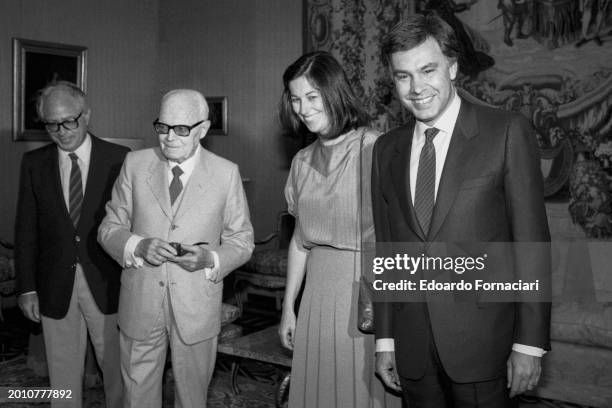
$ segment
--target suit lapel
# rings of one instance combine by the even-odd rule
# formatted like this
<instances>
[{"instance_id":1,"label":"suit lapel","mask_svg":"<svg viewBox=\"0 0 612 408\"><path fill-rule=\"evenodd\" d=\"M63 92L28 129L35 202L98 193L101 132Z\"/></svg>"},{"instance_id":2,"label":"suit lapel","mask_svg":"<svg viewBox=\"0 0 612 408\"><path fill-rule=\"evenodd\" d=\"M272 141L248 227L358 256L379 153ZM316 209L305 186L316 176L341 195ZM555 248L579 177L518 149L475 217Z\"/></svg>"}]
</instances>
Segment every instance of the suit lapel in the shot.
<instances>
[{"instance_id":1,"label":"suit lapel","mask_svg":"<svg viewBox=\"0 0 612 408\"><path fill-rule=\"evenodd\" d=\"M159 148L155 148L155 152L158 157L158 160L153 161L149 169L149 175L147 182L160 207L166 216L171 220L173 219L172 208L171 209L169 190L167 161L163 156L159 150Z\"/></svg>"},{"instance_id":2,"label":"suit lapel","mask_svg":"<svg viewBox=\"0 0 612 408\"><path fill-rule=\"evenodd\" d=\"M205 150L201 148L199 160L196 164L184 190L182 199L176 213L175 220L177 220L183 216L192 208L198 206L202 206L206 199L206 194L211 182L210 172L207 165L206 154Z\"/></svg>"},{"instance_id":3,"label":"suit lapel","mask_svg":"<svg viewBox=\"0 0 612 408\"><path fill-rule=\"evenodd\" d=\"M83 200L82 209L81 220L84 219L83 214L87 214L94 211L99 204L92 201L98 195L93 193L93 189L98 188L103 188L102 180L100 180L100 176L101 172L100 167L104 164L102 154L100 151L101 148L98 139L94 136L90 134L91 142L91 147L90 160Z\"/></svg>"},{"instance_id":4,"label":"suit lapel","mask_svg":"<svg viewBox=\"0 0 612 408\"><path fill-rule=\"evenodd\" d=\"M395 147L394 156L391 161L392 165L391 170L393 182L398 193L398 199L402 213L405 215L408 224L413 231L423 240L425 240L425 236L416 217L413 206L410 188L410 170L411 148L415 123L413 119L411 122L404 126L399 131L402 133L397 142Z\"/></svg>"},{"instance_id":5,"label":"suit lapel","mask_svg":"<svg viewBox=\"0 0 612 408\"><path fill-rule=\"evenodd\" d=\"M446 217L455 199L464 177L462 169L469 162L470 150L466 148L470 139L477 135L478 131L478 126L474 108L467 102L463 99L444 165L438 189L437 197L432 217L431 226L428 236L428 240L434 240Z\"/></svg>"}]
</instances>

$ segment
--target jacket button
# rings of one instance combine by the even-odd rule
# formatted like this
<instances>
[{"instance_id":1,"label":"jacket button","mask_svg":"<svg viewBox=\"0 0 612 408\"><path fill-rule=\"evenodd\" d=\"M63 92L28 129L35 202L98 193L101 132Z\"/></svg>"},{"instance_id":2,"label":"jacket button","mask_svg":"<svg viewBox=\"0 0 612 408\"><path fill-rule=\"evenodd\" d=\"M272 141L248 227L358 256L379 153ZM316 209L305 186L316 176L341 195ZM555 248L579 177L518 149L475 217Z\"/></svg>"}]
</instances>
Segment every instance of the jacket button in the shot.
<instances>
[{"instance_id":1,"label":"jacket button","mask_svg":"<svg viewBox=\"0 0 612 408\"><path fill-rule=\"evenodd\" d=\"M79 243L81 240L79 236L77 234L75 237L75 242Z\"/></svg>"},{"instance_id":2,"label":"jacket button","mask_svg":"<svg viewBox=\"0 0 612 408\"><path fill-rule=\"evenodd\" d=\"M164 287L164 285L165 285L163 281L159 281L159 285L160 287Z\"/></svg>"},{"instance_id":3,"label":"jacket button","mask_svg":"<svg viewBox=\"0 0 612 408\"><path fill-rule=\"evenodd\" d=\"M178 226L174 224L171 225L171 230L174 230L178 228Z\"/></svg>"}]
</instances>

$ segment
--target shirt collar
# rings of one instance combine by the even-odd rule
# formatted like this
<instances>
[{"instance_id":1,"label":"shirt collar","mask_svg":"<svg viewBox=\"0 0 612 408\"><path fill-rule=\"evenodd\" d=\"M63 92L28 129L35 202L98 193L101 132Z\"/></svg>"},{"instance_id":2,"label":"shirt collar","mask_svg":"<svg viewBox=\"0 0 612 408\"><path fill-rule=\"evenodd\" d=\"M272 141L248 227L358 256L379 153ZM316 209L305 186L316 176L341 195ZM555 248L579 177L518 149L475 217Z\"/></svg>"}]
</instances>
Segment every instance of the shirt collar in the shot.
<instances>
[{"instance_id":1,"label":"shirt collar","mask_svg":"<svg viewBox=\"0 0 612 408\"><path fill-rule=\"evenodd\" d=\"M70 153L75 153L82 162L86 164L90 162L92 146L92 142L89 133L87 133L83 142L74 152L69 152L61 149L57 147L61 161L69 161L71 160L69 156Z\"/></svg>"},{"instance_id":2,"label":"shirt collar","mask_svg":"<svg viewBox=\"0 0 612 408\"><path fill-rule=\"evenodd\" d=\"M417 139L420 140L424 137L425 130L431 127L435 127L449 136L452 135L458 116L461 105L461 100L455 91L451 102L447 108L433 125L429 126L422 122L416 121L416 130L415 134Z\"/></svg>"},{"instance_id":3,"label":"shirt collar","mask_svg":"<svg viewBox=\"0 0 612 408\"><path fill-rule=\"evenodd\" d=\"M185 177L189 178L194 169L197 162L199 158L201 150L201 147L198 143L195 153L189 158L185 160L180 164L172 161L167 161L168 165L168 169L169 171L177 165L179 165Z\"/></svg>"}]
</instances>

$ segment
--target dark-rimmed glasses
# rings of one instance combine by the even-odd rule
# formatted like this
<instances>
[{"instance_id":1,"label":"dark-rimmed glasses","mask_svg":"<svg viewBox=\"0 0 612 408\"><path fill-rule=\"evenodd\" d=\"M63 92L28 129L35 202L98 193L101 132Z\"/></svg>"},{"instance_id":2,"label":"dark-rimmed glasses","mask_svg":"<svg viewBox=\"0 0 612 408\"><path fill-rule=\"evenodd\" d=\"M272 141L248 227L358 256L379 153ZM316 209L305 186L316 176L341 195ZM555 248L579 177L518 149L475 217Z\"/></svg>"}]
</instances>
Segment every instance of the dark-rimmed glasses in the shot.
<instances>
[{"instance_id":1,"label":"dark-rimmed glasses","mask_svg":"<svg viewBox=\"0 0 612 408\"><path fill-rule=\"evenodd\" d=\"M43 122L45 129L50 133L56 133L60 131L60 126L67 130L76 130L79 126L79 120L83 112L80 112L75 118L62 121L63 122Z\"/></svg>"},{"instance_id":2,"label":"dark-rimmed glasses","mask_svg":"<svg viewBox=\"0 0 612 408\"><path fill-rule=\"evenodd\" d=\"M188 125L176 125L172 126L158 121L160 119L156 119L153 123L154 128L155 132L161 135L168 134L172 129L177 136L185 137L189 136L190 132L196 127L201 124L207 120L202 120L190 126Z\"/></svg>"}]
</instances>

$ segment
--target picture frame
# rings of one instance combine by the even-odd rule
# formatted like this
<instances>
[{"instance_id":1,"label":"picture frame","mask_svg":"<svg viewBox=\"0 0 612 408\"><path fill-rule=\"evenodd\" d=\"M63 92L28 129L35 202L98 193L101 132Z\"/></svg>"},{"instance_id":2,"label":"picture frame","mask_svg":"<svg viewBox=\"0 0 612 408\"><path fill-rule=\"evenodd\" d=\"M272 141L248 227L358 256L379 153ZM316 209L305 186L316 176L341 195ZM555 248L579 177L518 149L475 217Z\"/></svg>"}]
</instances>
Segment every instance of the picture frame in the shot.
<instances>
[{"instance_id":1,"label":"picture frame","mask_svg":"<svg viewBox=\"0 0 612 408\"><path fill-rule=\"evenodd\" d=\"M37 119L36 106L36 93L53 80L64 80L77 84L85 93L86 89L87 65L87 47L64 44L31 40L19 38L13 38L13 141L45 141L50 140L43 126Z\"/></svg>"},{"instance_id":2,"label":"picture frame","mask_svg":"<svg viewBox=\"0 0 612 408\"><path fill-rule=\"evenodd\" d=\"M209 135L228 135L228 98L225 96L215 96L213 97L206 97L209 108L209 120L212 122L208 132Z\"/></svg>"}]
</instances>

